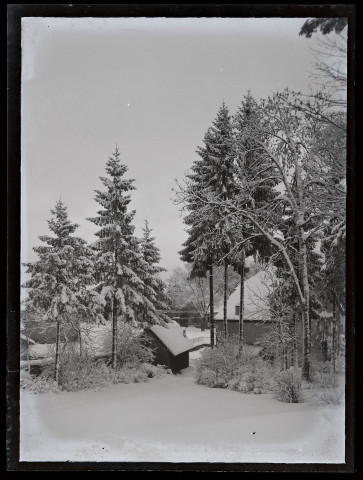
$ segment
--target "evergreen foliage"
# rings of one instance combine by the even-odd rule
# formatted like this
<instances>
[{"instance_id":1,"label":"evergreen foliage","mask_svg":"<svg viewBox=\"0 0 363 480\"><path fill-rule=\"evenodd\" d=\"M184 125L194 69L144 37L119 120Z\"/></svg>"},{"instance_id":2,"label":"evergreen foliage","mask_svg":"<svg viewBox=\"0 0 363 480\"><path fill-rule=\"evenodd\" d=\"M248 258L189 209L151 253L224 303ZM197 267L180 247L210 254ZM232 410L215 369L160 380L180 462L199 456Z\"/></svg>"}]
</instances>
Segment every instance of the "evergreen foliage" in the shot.
<instances>
[{"instance_id":1,"label":"evergreen foliage","mask_svg":"<svg viewBox=\"0 0 363 480\"><path fill-rule=\"evenodd\" d=\"M27 310L40 313L48 320L62 323L67 322L75 315L88 319L96 321L102 320L100 305L90 288L94 281L94 253L87 245L85 240L72 235L79 226L69 220L66 206L60 199L51 212L53 216L48 222L49 228L54 236L42 235L38 238L46 244L33 249L37 254L39 258L36 262L23 264L27 267L26 273L31 275L30 279L21 286L29 291L25 304Z\"/></svg>"},{"instance_id":2,"label":"evergreen foliage","mask_svg":"<svg viewBox=\"0 0 363 480\"><path fill-rule=\"evenodd\" d=\"M143 270L142 278L146 286L151 288L154 292L153 298L153 305L157 308L159 316L166 322L170 319L160 311L167 309L169 301L166 291L166 287L165 282L161 279L160 274L167 270L158 265L161 259L160 252L155 243L155 237L151 236L152 231L147 220L145 220L142 237L140 243L141 252L144 263L142 264ZM149 310L144 307L143 316L143 321L146 325L152 323L153 318L149 318Z\"/></svg>"},{"instance_id":3,"label":"evergreen foliage","mask_svg":"<svg viewBox=\"0 0 363 480\"><path fill-rule=\"evenodd\" d=\"M142 312L147 311L147 323L152 324L164 323L164 319L157 311L157 295L150 280L151 275L148 263L144 260L139 241L134 234L135 227L132 223L136 211L128 211L131 199L130 192L135 189L132 179L125 179L124 176L128 169L120 160L120 153L117 146L113 154L106 163L106 171L109 177L99 177L106 188L104 192L97 190L95 199L103 208L97 212L99 216L87 219L101 227L96 233L98 240L91 245L98 252L96 265L99 282L97 288L107 303L112 312L114 322L121 320L134 326L143 324Z\"/></svg>"},{"instance_id":4,"label":"evergreen foliage","mask_svg":"<svg viewBox=\"0 0 363 480\"><path fill-rule=\"evenodd\" d=\"M23 264L27 267L27 273L32 277L21 286L28 290L28 296L25 302L26 309L42 316L44 320L53 322L57 325L55 368L55 379L58 383L59 361L59 348L61 328L77 325L83 320L98 322L102 320L102 301L97 294L90 288L94 281L94 254L83 239L73 236L72 235L79 226L69 220L66 206L60 199L51 212L53 217L48 222L49 228L54 236L45 235L38 238L47 245L33 248L39 258L36 262Z\"/></svg>"}]
</instances>

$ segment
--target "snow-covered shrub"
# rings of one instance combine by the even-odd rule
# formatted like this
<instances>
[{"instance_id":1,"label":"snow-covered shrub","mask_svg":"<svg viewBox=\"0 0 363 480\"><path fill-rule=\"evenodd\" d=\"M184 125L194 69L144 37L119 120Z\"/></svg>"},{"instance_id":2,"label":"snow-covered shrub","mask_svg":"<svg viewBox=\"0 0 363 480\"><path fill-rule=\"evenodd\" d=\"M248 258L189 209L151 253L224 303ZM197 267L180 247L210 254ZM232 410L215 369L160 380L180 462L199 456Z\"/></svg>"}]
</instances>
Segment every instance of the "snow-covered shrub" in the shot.
<instances>
[{"instance_id":1,"label":"snow-covered shrub","mask_svg":"<svg viewBox=\"0 0 363 480\"><path fill-rule=\"evenodd\" d=\"M60 352L59 379L59 386L66 391L72 391L96 388L100 387L112 381L108 366L101 360L95 360L90 356L86 354L80 356L79 349L77 344L70 343L64 346ZM44 368L43 375L48 378L53 378L54 374L54 361L49 365Z\"/></svg>"},{"instance_id":2,"label":"snow-covered shrub","mask_svg":"<svg viewBox=\"0 0 363 480\"><path fill-rule=\"evenodd\" d=\"M345 356L343 355L338 355L335 362L335 371L338 373L344 373L345 371Z\"/></svg>"},{"instance_id":3,"label":"snow-covered shrub","mask_svg":"<svg viewBox=\"0 0 363 480\"><path fill-rule=\"evenodd\" d=\"M205 385L209 387L214 388L216 385L216 373L210 369L206 368L201 368L197 369L196 379L196 383L198 384Z\"/></svg>"},{"instance_id":4,"label":"snow-covered shrub","mask_svg":"<svg viewBox=\"0 0 363 480\"><path fill-rule=\"evenodd\" d=\"M312 371L311 375L313 384L321 388L335 388L338 383L338 375L333 373L333 367L331 362L313 362L312 365Z\"/></svg>"},{"instance_id":5,"label":"snow-covered shrub","mask_svg":"<svg viewBox=\"0 0 363 480\"><path fill-rule=\"evenodd\" d=\"M301 370L293 367L285 371L282 371L275 375L274 384L275 382L274 389L275 397L279 400L283 402L292 403L298 403L301 399Z\"/></svg>"},{"instance_id":6,"label":"snow-covered shrub","mask_svg":"<svg viewBox=\"0 0 363 480\"><path fill-rule=\"evenodd\" d=\"M164 366L158 365L156 366L149 363L143 363L140 368L148 377L148 378L152 378L154 377L159 378L163 376L167 373L167 368Z\"/></svg>"},{"instance_id":7,"label":"snow-covered shrub","mask_svg":"<svg viewBox=\"0 0 363 480\"><path fill-rule=\"evenodd\" d=\"M196 382L211 387L227 388L233 390L245 393L253 391L264 392L272 388L272 380L274 376L274 369L268 362L255 355L246 347L240 353L238 339L232 336L225 339L220 339L217 346L212 349L205 349L200 358L196 360Z\"/></svg>"},{"instance_id":8,"label":"snow-covered shrub","mask_svg":"<svg viewBox=\"0 0 363 480\"><path fill-rule=\"evenodd\" d=\"M319 389L314 392L315 396L318 400L320 404L321 403L325 405L344 405L345 401L345 394L344 389L336 388L332 389Z\"/></svg>"},{"instance_id":9,"label":"snow-covered shrub","mask_svg":"<svg viewBox=\"0 0 363 480\"><path fill-rule=\"evenodd\" d=\"M238 375L234 376L228 383L228 389L241 392L243 393L247 393L253 390L254 388L254 378L252 374L246 373L247 374Z\"/></svg>"},{"instance_id":10,"label":"snow-covered shrub","mask_svg":"<svg viewBox=\"0 0 363 480\"><path fill-rule=\"evenodd\" d=\"M200 357L196 361L196 375L197 383L206 384L214 387L218 386L222 388L227 388L229 380L233 377L234 372L237 370L239 361L238 356L239 351L238 340L233 337L222 338L222 337L218 339L218 345L212 349L205 349ZM213 381L211 376L207 371L206 375L202 374L204 370L209 370L214 373ZM206 378L208 383L203 383L203 378Z\"/></svg>"},{"instance_id":11,"label":"snow-covered shrub","mask_svg":"<svg viewBox=\"0 0 363 480\"><path fill-rule=\"evenodd\" d=\"M68 364L67 366L61 366L60 371L59 382L62 387L68 391L91 389L97 388L106 384L110 381L109 369L108 368L103 361L94 361L89 358L81 358L77 366Z\"/></svg>"},{"instance_id":12,"label":"snow-covered shrub","mask_svg":"<svg viewBox=\"0 0 363 480\"><path fill-rule=\"evenodd\" d=\"M149 346L150 341L147 336L128 324L119 322L117 332L117 363L121 367L128 363L133 363L135 366L144 363L149 363L154 359L153 349ZM109 335L105 337L105 351L112 352L112 331L110 331Z\"/></svg>"},{"instance_id":13,"label":"snow-covered shrub","mask_svg":"<svg viewBox=\"0 0 363 480\"><path fill-rule=\"evenodd\" d=\"M142 369L131 364L127 364L122 367L115 370L109 367L109 371L112 378L112 383L122 383L126 384L131 383L136 383L147 382L149 378L147 373Z\"/></svg>"},{"instance_id":14,"label":"snow-covered shrub","mask_svg":"<svg viewBox=\"0 0 363 480\"><path fill-rule=\"evenodd\" d=\"M25 370L22 370L20 376L20 388L27 390L35 394L43 393L48 392L58 393L61 389L57 386L53 379L42 376L38 376L30 374L31 373Z\"/></svg>"}]
</instances>

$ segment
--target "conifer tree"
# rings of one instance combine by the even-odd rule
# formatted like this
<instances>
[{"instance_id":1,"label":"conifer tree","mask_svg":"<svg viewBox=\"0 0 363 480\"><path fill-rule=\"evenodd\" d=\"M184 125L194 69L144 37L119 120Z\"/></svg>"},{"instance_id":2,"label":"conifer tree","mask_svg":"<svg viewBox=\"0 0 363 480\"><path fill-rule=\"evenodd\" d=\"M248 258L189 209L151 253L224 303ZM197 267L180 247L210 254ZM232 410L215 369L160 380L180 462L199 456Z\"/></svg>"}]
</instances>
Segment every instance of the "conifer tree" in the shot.
<instances>
[{"instance_id":1,"label":"conifer tree","mask_svg":"<svg viewBox=\"0 0 363 480\"><path fill-rule=\"evenodd\" d=\"M142 277L145 285L145 295L152 294L152 298L150 298L160 317L166 322L168 321L168 317L160 311L168 308L167 302L168 298L166 292L166 286L159 274L167 270L159 265L160 259L161 261L160 251L155 244L155 237L151 237L152 230L149 226L149 222L145 219L143 231L143 235L140 242L142 257L145 263L142 264L143 272ZM153 314L150 318L148 306L144 304L143 311L143 322L146 325L154 322ZM146 292L146 288L150 289Z\"/></svg>"},{"instance_id":2,"label":"conifer tree","mask_svg":"<svg viewBox=\"0 0 363 480\"><path fill-rule=\"evenodd\" d=\"M233 135L231 117L227 106L223 102L211 129L211 138L209 144L209 150L208 157L210 168L210 177L207 189L223 201L227 201L231 199L235 192L233 149ZM231 226L222 209L216 221L220 232L220 243L216 246L219 256L219 260L223 259L224 271L224 300L223 305L224 335L227 335L227 303L228 281L228 254L233 244L233 238Z\"/></svg>"},{"instance_id":3,"label":"conifer tree","mask_svg":"<svg viewBox=\"0 0 363 480\"><path fill-rule=\"evenodd\" d=\"M58 384L60 363L60 346L61 328L73 321L74 317L81 319L86 317L90 320L97 321L102 319L100 302L98 298L92 294L89 288L94 283L94 254L83 239L72 236L78 226L69 220L66 206L60 199L51 212L53 217L48 222L49 228L54 236L43 235L38 238L46 244L33 249L40 259L32 263L25 263L27 273L32 277L21 286L28 289L28 296L25 302L26 308L44 316L45 319L56 324L55 380Z\"/></svg>"},{"instance_id":4,"label":"conifer tree","mask_svg":"<svg viewBox=\"0 0 363 480\"><path fill-rule=\"evenodd\" d=\"M96 234L98 240L93 244L93 248L98 251L97 268L99 279L98 289L103 297L110 305L112 313L112 365L115 369L117 365L117 326L119 320L137 326L142 324L142 311L147 307L149 323L162 323L163 319L158 313L153 302L156 296L152 286L145 284L143 279L147 274L140 249L140 242L134 235L135 228L132 222L136 211L127 211L131 200L129 192L135 189L132 179L125 179L124 176L128 169L126 165L121 163L119 150L116 146L113 154L106 163L106 171L110 178L99 177L105 187L105 191L96 190L95 200L102 206L97 217L88 219L101 228Z\"/></svg>"},{"instance_id":5,"label":"conifer tree","mask_svg":"<svg viewBox=\"0 0 363 480\"><path fill-rule=\"evenodd\" d=\"M189 200L186 205L186 209L190 212L184 218L184 223L189 227L187 230L189 236L183 244L183 248L179 253L183 262L188 262L192 266L190 274L191 278L197 277L202 278L208 274L209 278L210 342L212 349L215 343L214 334L214 269L213 267L217 260L217 256L211 235L212 227L215 223L213 218L209 215L200 220L200 212L204 205L193 196L193 192L200 192L206 190L209 185L211 167L208 162L209 160L210 143L212 136L211 127L206 133L204 137L204 147L197 147L197 153L200 158L195 161L189 172L186 176L187 182L186 189Z\"/></svg>"},{"instance_id":6,"label":"conifer tree","mask_svg":"<svg viewBox=\"0 0 363 480\"><path fill-rule=\"evenodd\" d=\"M183 260L189 262L193 262L192 275L204 277L209 269L210 290L211 345L214 345L213 304L213 265L223 260L225 274L224 297L224 332L227 333L227 289L228 253L232 242L228 222L226 222L223 213L210 215L206 215L202 218L203 204L194 199L196 192L205 196L216 195L225 200L231 197L234 191L233 172L233 158L232 154L233 140L231 119L228 108L223 102L212 125L204 135L204 146L196 149L200 159L194 162L190 172L186 177L187 183L185 194L194 200L187 202L187 208L190 212L184 221L190 228L188 229L189 237L184 244L184 248L180 253ZM217 223L222 236L217 236L210 234Z\"/></svg>"},{"instance_id":7,"label":"conifer tree","mask_svg":"<svg viewBox=\"0 0 363 480\"><path fill-rule=\"evenodd\" d=\"M235 168L235 190L234 201L242 208L260 207L262 203L271 200L275 194L271 189L277 181L266 181L266 177L272 172L264 162L258 161L258 145L256 135L261 119L258 103L249 90L244 97L233 119ZM235 238L240 247L235 251L233 263L236 270L240 275L240 297L239 320L239 336L240 346L242 346L243 338L244 304L244 285L246 270L245 261L247 253L264 259L271 255L271 248L269 242L262 236L253 236L248 240L248 235L254 227L245 220L242 224L238 222ZM250 192L250 201L246 204L246 189Z\"/></svg>"}]
</instances>

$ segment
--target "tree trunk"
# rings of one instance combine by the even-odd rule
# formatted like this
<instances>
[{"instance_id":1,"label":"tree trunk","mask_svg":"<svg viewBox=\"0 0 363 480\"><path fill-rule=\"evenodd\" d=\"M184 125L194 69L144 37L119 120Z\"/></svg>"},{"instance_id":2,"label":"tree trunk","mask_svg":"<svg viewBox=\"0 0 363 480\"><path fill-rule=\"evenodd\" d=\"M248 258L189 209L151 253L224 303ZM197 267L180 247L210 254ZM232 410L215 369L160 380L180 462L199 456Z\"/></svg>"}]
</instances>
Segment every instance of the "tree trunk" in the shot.
<instances>
[{"instance_id":1,"label":"tree trunk","mask_svg":"<svg viewBox=\"0 0 363 480\"><path fill-rule=\"evenodd\" d=\"M335 363L336 357L336 303L335 296L333 293L332 310L333 317L332 334L332 362L333 372L335 375L336 371L336 367Z\"/></svg>"},{"instance_id":2,"label":"tree trunk","mask_svg":"<svg viewBox=\"0 0 363 480\"><path fill-rule=\"evenodd\" d=\"M54 379L58 386L59 381L59 377L60 359L60 321L57 320L56 337L56 343L55 362L55 366Z\"/></svg>"},{"instance_id":3,"label":"tree trunk","mask_svg":"<svg viewBox=\"0 0 363 480\"><path fill-rule=\"evenodd\" d=\"M214 307L213 278L213 266L211 265L209 269L209 276L210 296L210 342L211 348L213 348L215 343L214 332Z\"/></svg>"},{"instance_id":4,"label":"tree trunk","mask_svg":"<svg viewBox=\"0 0 363 480\"><path fill-rule=\"evenodd\" d=\"M286 334L285 329L284 320L283 318L282 327L282 342L283 350L282 348L283 358L283 362L284 370L287 370L288 368L287 349L286 337L285 336Z\"/></svg>"},{"instance_id":5,"label":"tree trunk","mask_svg":"<svg viewBox=\"0 0 363 480\"><path fill-rule=\"evenodd\" d=\"M292 317L291 326L292 346L292 356L291 354L292 359L292 363L294 367L298 367L298 360L297 339L297 314L294 310Z\"/></svg>"},{"instance_id":6,"label":"tree trunk","mask_svg":"<svg viewBox=\"0 0 363 480\"><path fill-rule=\"evenodd\" d=\"M112 344L112 366L115 370L117 366L117 301L115 297L113 299L113 306L112 310L113 320L113 325Z\"/></svg>"},{"instance_id":7,"label":"tree trunk","mask_svg":"<svg viewBox=\"0 0 363 480\"><path fill-rule=\"evenodd\" d=\"M201 331L205 331L206 324L206 320L204 314L201 318Z\"/></svg>"},{"instance_id":8,"label":"tree trunk","mask_svg":"<svg viewBox=\"0 0 363 480\"><path fill-rule=\"evenodd\" d=\"M303 348L302 371L302 375L305 380L309 382L311 373L310 358L311 351L310 318L310 301L309 303L310 296L308 276L307 254L303 228L300 224L298 228L299 252L299 274L301 281L303 293L303 301L301 302L303 330Z\"/></svg>"},{"instance_id":9,"label":"tree trunk","mask_svg":"<svg viewBox=\"0 0 363 480\"><path fill-rule=\"evenodd\" d=\"M244 256L244 252L243 250L242 257L242 263L240 267L240 289L239 322L239 340L240 350L242 350L243 346L243 336L244 308L244 281L245 273Z\"/></svg>"},{"instance_id":10,"label":"tree trunk","mask_svg":"<svg viewBox=\"0 0 363 480\"><path fill-rule=\"evenodd\" d=\"M224 331L224 335L226 338L228 333L227 320L227 297L228 277L228 264L226 259L224 262L224 300L223 313Z\"/></svg>"},{"instance_id":11,"label":"tree trunk","mask_svg":"<svg viewBox=\"0 0 363 480\"><path fill-rule=\"evenodd\" d=\"M82 356L83 352L82 335L81 328L80 325L78 330L79 338L79 345L80 359Z\"/></svg>"},{"instance_id":12,"label":"tree trunk","mask_svg":"<svg viewBox=\"0 0 363 480\"><path fill-rule=\"evenodd\" d=\"M27 340L27 363L28 361L27 369L30 374L30 339L28 335Z\"/></svg>"}]
</instances>

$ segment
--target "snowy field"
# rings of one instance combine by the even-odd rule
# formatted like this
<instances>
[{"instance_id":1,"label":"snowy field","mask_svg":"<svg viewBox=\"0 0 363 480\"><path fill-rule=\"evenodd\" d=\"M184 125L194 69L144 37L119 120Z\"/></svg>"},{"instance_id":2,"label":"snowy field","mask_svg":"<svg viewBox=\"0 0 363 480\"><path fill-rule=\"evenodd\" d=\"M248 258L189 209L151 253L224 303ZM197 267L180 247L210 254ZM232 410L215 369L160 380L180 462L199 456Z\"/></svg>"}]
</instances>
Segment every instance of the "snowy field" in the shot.
<instances>
[{"instance_id":1,"label":"snowy field","mask_svg":"<svg viewBox=\"0 0 363 480\"><path fill-rule=\"evenodd\" d=\"M181 374L151 380L147 383L111 385L96 391L49 393L35 395L21 390L21 401L20 461L27 461L197 462L318 463L344 463L344 406L320 406L308 401L298 404L286 404L273 399L270 394L255 395L241 393L223 389L214 389L194 384L194 371L192 365ZM191 363L201 352L191 352Z\"/></svg>"}]
</instances>

